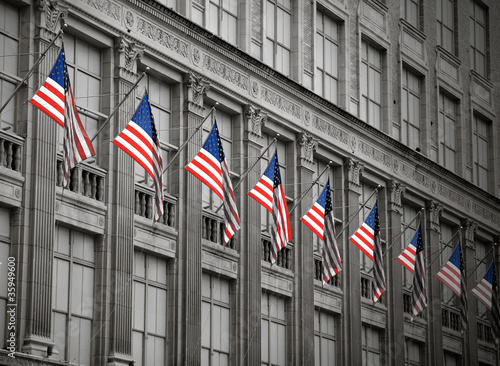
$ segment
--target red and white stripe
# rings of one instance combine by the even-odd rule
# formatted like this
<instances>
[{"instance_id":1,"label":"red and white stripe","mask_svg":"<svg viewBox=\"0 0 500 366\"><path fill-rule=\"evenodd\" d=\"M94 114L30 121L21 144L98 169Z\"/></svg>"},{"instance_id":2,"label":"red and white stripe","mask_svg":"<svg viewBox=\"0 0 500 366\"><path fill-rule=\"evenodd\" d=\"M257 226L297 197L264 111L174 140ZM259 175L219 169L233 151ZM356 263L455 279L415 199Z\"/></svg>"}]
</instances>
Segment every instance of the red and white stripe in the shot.
<instances>
[{"instance_id":1,"label":"red and white stripe","mask_svg":"<svg viewBox=\"0 0 500 366\"><path fill-rule=\"evenodd\" d=\"M461 276L460 269L455 266L454 264L449 261L438 273L436 276L447 286L454 292L459 296L461 296L461 291L460 293L461 285Z\"/></svg>"},{"instance_id":2,"label":"red and white stripe","mask_svg":"<svg viewBox=\"0 0 500 366\"><path fill-rule=\"evenodd\" d=\"M223 200L223 189L221 165L218 159L203 148L202 148L192 161L185 168L206 185Z\"/></svg>"},{"instance_id":3,"label":"red and white stripe","mask_svg":"<svg viewBox=\"0 0 500 366\"><path fill-rule=\"evenodd\" d=\"M409 244L407 248L397 257L397 260L404 266L412 273L414 272L415 262L416 248L413 244Z\"/></svg>"},{"instance_id":4,"label":"red and white stripe","mask_svg":"<svg viewBox=\"0 0 500 366\"><path fill-rule=\"evenodd\" d=\"M254 187L248 194L249 196L253 198L263 206L270 212L272 212L273 196L273 188L274 182L264 174Z\"/></svg>"},{"instance_id":5,"label":"red and white stripe","mask_svg":"<svg viewBox=\"0 0 500 366\"><path fill-rule=\"evenodd\" d=\"M485 279L483 278L471 291L474 296L490 309L491 309L492 303L492 293L493 291L492 284Z\"/></svg>"},{"instance_id":6,"label":"red and white stripe","mask_svg":"<svg viewBox=\"0 0 500 366\"><path fill-rule=\"evenodd\" d=\"M348 239L353 243L362 251L372 260L373 260L374 233L374 230L367 224L364 221L360 228Z\"/></svg>"},{"instance_id":7,"label":"red and white stripe","mask_svg":"<svg viewBox=\"0 0 500 366\"><path fill-rule=\"evenodd\" d=\"M306 225L323 241L324 225L325 209L316 201L311 208L300 220Z\"/></svg>"},{"instance_id":8,"label":"red and white stripe","mask_svg":"<svg viewBox=\"0 0 500 366\"><path fill-rule=\"evenodd\" d=\"M65 92L64 87L51 78L49 76L42 86L29 102L34 105L58 123L62 127L64 127L65 103Z\"/></svg>"}]
</instances>

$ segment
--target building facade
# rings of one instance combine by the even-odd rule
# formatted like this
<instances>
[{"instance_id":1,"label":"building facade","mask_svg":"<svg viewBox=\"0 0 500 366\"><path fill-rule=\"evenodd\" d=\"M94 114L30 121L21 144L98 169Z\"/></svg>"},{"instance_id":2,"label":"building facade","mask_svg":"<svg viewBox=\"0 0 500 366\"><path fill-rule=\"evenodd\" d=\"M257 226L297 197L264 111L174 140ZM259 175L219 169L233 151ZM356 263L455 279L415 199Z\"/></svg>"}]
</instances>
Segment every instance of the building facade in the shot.
<instances>
[{"instance_id":1,"label":"building facade","mask_svg":"<svg viewBox=\"0 0 500 366\"><path fill-rule=\"evenodd\" d=\"M12 365L332 365L500 365L500 358L493 340L488 309L468 293L468 329L461 333L460 300L435 277L460 240L469 291L481 280L491 262L499 263L500 221L500 46L500 3L495 0L161 0L1 0L0 5L0 99L3 104L32 67L34 71L0 115L0 345L0 364ZM27 102L51 71L62 42L80 116L97 154L72 170L67 187L63 187L63 129ZM208 115L213 107L233 182L242 227L225 248L222 243L223 218L219 199L183 168L198 152L212 124ZM146 88L163 149L165 213L159 222L153 223L154 190L149 175L111 142L131 119ZM272 267L269 260L271 215L247 195L260 177L276 148L279 154L281 174L292 226L292 241L279 252L278 261ZM321 241L299 220L315 201L329 177L343 270L322 286ZM371 299L372 263L348 239L378 201L387 291L375 306ZM409 242L419 223L423 229L428 306L414 321L410 321L412 276L396 259ZM59 37L38 65L37 60L55 37Z\"/></svg>"}]
</instances>

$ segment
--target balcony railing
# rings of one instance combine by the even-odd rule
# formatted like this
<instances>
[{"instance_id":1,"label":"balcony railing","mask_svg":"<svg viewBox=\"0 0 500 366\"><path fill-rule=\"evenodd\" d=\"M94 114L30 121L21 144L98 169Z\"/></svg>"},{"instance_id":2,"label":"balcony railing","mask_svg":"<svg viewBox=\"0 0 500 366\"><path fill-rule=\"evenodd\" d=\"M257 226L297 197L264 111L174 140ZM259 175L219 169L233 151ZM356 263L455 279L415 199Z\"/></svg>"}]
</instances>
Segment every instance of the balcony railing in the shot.
<instances>
[{"instance_id":1,"label":"balcony railing","mask_svg":"<svg viewBox=\"0 0 500 366\"><path fill-rule=\"evenodd\" d=\"M224 244L224 234L225 226L223 220L217 216L211 214L205 211L202 215L202 238L207 240L211 242L219 244L223 246ZM227 248L235 249L235 238L233 237L227 244Z\"/></svg>"},{"instance_id":2,"label":"balcony railing","mask_svg":"<svg viewBox=\"0 0 500 366\"><path fill-rule=\"evenodd\" d=\"M477 324L477 338L482 341L493 344L494 342L492 331L490 324L488 323L478 321Z\"/></svg>"},{"instance_id":3,"label":"balcony railing","mask_svg":"<svg viewBox=\"0 0 500 366\"><path fill-rule=\"evenodd\" d=\"M104 192L106 172L99 168L81 164L79 164L68 173L66 186L63 188L98 201L104 201ZM56 185L62 188L64 179L63 164L63 160L57 160Z\"/></svg>"},{"instance_id":4,"label":"balcony railing","mask_svg":"<svg viewBox=\"0 0 500 366\"><path fill-rule=\"evenodd\" d=\"M459 311L449 308L443 308L442 311L442 323L443 327L451 329L460 332L461 330L461 319Z\"/></svg>"},{"instance_id":5,"label":"balcony railing","mask_svg":"<svg viewBox=\"0 0 500 366\"><path fill-rule=\"evenodd\" d=\"M282 248L277 254L277 259L274 264L286 269L292 270L293 266L292 265L292 252L293 246L289 243L287 247ZM271 245L272 245L270 240L263 238L261 239L262 249L262 255L261 259L271 264Z\"/></svg>"},{"instance_id":6,"label":"balcony railing","mask_svg":"<svg viewBox=\"0 0 500 366\"><path fill-rule=\"evenodd\" d=\"M323 281L323 263L321 259L314 258L315 266L315 279L321 281ZM327 282L328 284L336 287L341 288L341 282L340 273L337 273L336 275L330 278Z\"/></svg>"},{"instance_id":7,"label":"balcony railing","mask_svg":"<svg viewBox=\"0 0 500 366\"><path fill-rule=\"evenodd\" d=\"M16 171L21 171L22 144L16 136L11 135L4 132L0 132L0 165L8 169Z\"/></svg>"},{"instance_id":8,"label":"balcony railing","mask_svg":"<svg viewBox=\"0 0 500 366\"><path fill-rule=\"evenodd\" d=\"M150 192L145 189L138 189L138 186L136 186L135 193L135 207L134 212L135 214L149 219L153 219L154 213L154 194ZM164 214L159 218L158 222L166 225L170 227L175 227L176 223L176 202L174 198L165 195L163 204Z\"/></svg>"}]
</instances>

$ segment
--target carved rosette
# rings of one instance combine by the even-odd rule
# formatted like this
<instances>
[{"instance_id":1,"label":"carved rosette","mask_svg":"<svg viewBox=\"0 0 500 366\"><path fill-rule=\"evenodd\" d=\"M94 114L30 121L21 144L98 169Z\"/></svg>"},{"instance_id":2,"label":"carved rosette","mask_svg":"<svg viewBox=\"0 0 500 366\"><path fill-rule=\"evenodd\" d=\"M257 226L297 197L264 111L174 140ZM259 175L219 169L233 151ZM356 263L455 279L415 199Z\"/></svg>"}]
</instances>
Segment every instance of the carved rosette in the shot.
<instances>
[{"instance_id":1,"label":"carved rosette","mask_svg":"<svg viewBox=\"0 0 500 366\"><path fill-rule=\"evenodd\" d=\"M267 118L267 113L251 104L247 104L244 111L247 122L247 130L249 135L253 135L258 137L262 136L261 130L263 124Z\"/></svg>"},{"instance_id":2,"label":"carved rosette","mask_svg":"<svg viewBox=\"0 0 500 366\"><path fill-rule=\"evenodd\" d=\"M398 212L402 212L402 195L404 194L405 188L400 182L394 180L390 180L392 181L389 181L389 194L390 192L389 201L391 210L397 211Z\"/></svg>"},{"instance_id":3,"label":"carved rosette","mask_svg":"<svg viewBox=\"0 0 500 366\"><path fill-rule=\"evenodd\" d=\"M364 167L362 163L349 157L344 159L344 166L346 170L347 183L348 183L350 189L355 189L357 190L360 186L360 176Z\"/></svg>"},{"instance_id":4,"label":"carved rosette","mask_svg":"<svg viewBox=\"0 0 500 366\"><path fill-rule=\"evenodd\" d=\"M192 103L198 106L203 107L203 97L207 92L210 88L210 84L200 76L193 73L187 73L184 82L187 88L187 100Z\"/></svg>"},{"instance_id":5,"label":"carved rosette","mask_svg":"<svg viewBox=\"0 0 500 366\"><path fill-rule=\"evenodd\" d=\"M115 41L115 49L117 50L119 59L118 62L120 68L124 70L133 74L137 74L137 60L143 56L144 52L144 48L130 41L123 37L118 37Z\"/></svg>"},{"instance_id":6,"label":"carved rosette","mask_svg":"<svg viewBox=\"0 0 500 366\"><path fill-rule=\"evenodd\" d=\"M428 213L430 228L435 231L440 232L440 217L442 213L443 209L443 206L439 203L430 200L426 202L426 208Z\"/></svg>"},{"instance_id":7,"label":"carved rosette","mask_svg":"<svg viewBox=\"0 0 500 366\"><path fill-rule=\"evenodd\" d=\"M68 7L63 4L59 1L55 0L37 0L36 6L39 12L40 18L40 27L41 29L54 34L58 33L62 25L64 24L68 14Z\"/></svg>"},{"instance_id":8,"label":"carved rosette","mask_svg":"<svg viewBox=\"0 0 500 366\"><path fill-rule=\"evenodd\" d=\"M461 224L463 229L464 236L463 237L464 245L469 248L473 249L475 248L474 243L475 232L476 232L478 225L477 223L468 219L463 219Z\"/></svg>"},{"instance_id":9,"label":"carved rosette","mask_svg":"<svg viewBox=\"0 0 500 366\"><path fill-rule=\"evenodd\" d=\"M313 164L313 151L317 149L318 144L318 140L314 138L309 134L304 132L299 135L298 142L299 147L300 151L299 158L302 162L306 161Z\"/></svg>"}]
</instances>

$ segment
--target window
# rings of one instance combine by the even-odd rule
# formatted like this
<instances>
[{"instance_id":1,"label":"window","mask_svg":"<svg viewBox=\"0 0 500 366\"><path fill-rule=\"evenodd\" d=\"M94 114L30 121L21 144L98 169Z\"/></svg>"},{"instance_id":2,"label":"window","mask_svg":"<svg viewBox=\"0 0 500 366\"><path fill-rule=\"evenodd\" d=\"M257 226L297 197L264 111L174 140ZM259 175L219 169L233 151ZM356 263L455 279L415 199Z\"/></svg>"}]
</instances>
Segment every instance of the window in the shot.
<instances>
[{"instance_id":1,"label":"window","mask_svg":"<svg viewBox=\"0 0 500 366\"><path fill-rule=\"evenodd\" d=\"M134 258L133 307L133 356L136 365L145 365L160 366L165 364L166 347L167 307L167 265L166 260L139 252L134 252Z\"/></svg>"},{"instance_id":2,"label":"window","mask_svg":"<svg viewBox=\"0 0 500 366\"><path fill-rule=\"evenodd\" d=\"M291 0L265 0L264 16L266 20L264 24L265 28L265 33L263 52L263 62L280 72L286 76L290 76L291 33Z\"/></svg>"},{"instance_id":3,"label":"window","mask_svg":"<svg viewBox=\"0 0 500 366\"><path fill-rule=\"evenodd\" d=\"M457 103L443 93L439 93L439 114L438 118L439 134L439 163L453 172L455 172L456 148L456 137L455 137L457 110Z\"/></svg>"},{"instance_id":4,"label":"window","mask_svg":"<svg viewBox=\"0 0 500 366\"><path fill-rule=\"evenodd\" d=\"M261 160L261 176L263 175L269 164L275 152L275 147L277 146L279 165L280 163L280 172L281 176L282 184L284 188L285 196L287 193L285 182L286 182L286 161L287 163L286 154L286 147L285 143L281 141L277 141L264 155ZM265 208L261 204L261 231L269 233L272 225L272 214ZM270 135L263 133L263 142L264 150L271 143L273 139Z\"/></svg>"},{"instance_id":5,"label":"window","mask_svg":"<svg viewBox=\"0 0 500 366\"><path fill-rule=\"evenodd\" d=\"M436 5L437 9L437 43L449 52L453 54L455 53L454 16L454 6L455 8L454 0L438 0Z\"/></svg>"},{"instance_id":6,"label":"window","mask_svg":"<svg viewBox=\"0 0 500 366\"><path fill-rule=\"evenodd\" d=\"M405 341L405 366L418 366L422 365L423 361L423 357L421 357L421 344L413 340L407 338Z\"/></svg>"},{"instance_id":7,"label":"window","mask_svg":"<svg viewBox=\"0 0 500 366\"><path fill-rule=\"evenodd\" d=\"M7 338L6 337L7 333L6 318L8 291L8 268L7 263L10 256L10 211L4 208L0 208L0 259L1 257L0 266L0 278L3 278L0 282L0 347L4 348ZM17 275L17 267L16 269L16 277Z\"/></svg>"},{"instance_id":8,"label":"window","mask_svg":"<svg viewBox=\"0 0 500 366\"><path fill-rule=\"evenodd\" d=\"M362 366L376 366L381 365L380 358L381 360L381 350L380 335L380 331L376 329L366 325L362 325Z\"/></svg>"},{"instance_id":9,"label":"window","mask_svg":"<svg viewBox=\"0 0 500 366\"><path fill-rule=\"evenodd\" d=\"M167 7L168 8L172 8L170 9L176 10L176 1L178 0L155 0L159 3Z\"/></svg>"},{"instance_id":10,"label":"window","mask_svg":"<svg viewBox=\"0 0 500 366\"><path fill-rule=\"evenodd\" d=\"M474 114L472 118L473 120L473 139L472 144L473 152L472 150L474 166L473 167L473 182L481 188L488 191L488 170L489 156L488 152L489 138L489 123Z\"/></svg>"},{"instance_id":11,"label":"window","mask_svg":"<svg viewBox=\"0 0 500 366\"><path fill-rule=\"evenodd\" d=\"M92 361L93 350L92 343L92 330L95 286L94 281L95 273L94 250L94 237L75 230L59 226L56 230L56 240L54 244L52 315L52 324L53 340L58 349L60 359L83 365L90 365Z\"/></svg>"},{"instance_id":12,"label":"window","mask_svg":"<svg viewBox=\"0 0 500 366\"><path fill-rule=\"evenodd\" d=\"M317 69L315 77L315 91L326 99L336 104L338 101L338 79L339 75L338 66L339 32L338 23L319 11L317 11L316 19L317 21L316 46L316 61Z\"/></svg>"},{"instance_id":13,"label":"window","mask_svg":"<svg viewBox=\"0 0 500 366\"><path fill-rule=\"evenodd\" d=\"M269 293L262 293L261 343L261 357L262 365L280 365L282 366L286 364L286 319L285 300Z\"/></svg>"},{"instance_id":14,"label":"window","mask_svg":"<svg viewBox=\"0 0 500 366\"><path fill-rule=\"evenodd\" d=\"M140 87L136 88L136 108L144 96L144 91L147 90L150 104L154 119L155 125L162 149L162 156L164 167L168 162L168 148L167 146L170 142L170 131L171 109L172 98L170 85L147 74L140 82ZM143 183L149 186L153 185L153 180L142 166L134 161L135 169L135 183ZM165 173L163 177L163 182L167 182L168 177Z\"/></svg>"},{"instance_id":15,"label":"window","mask_svg":"<svg viewBox=\"0 0 500 366\"><path fill-rule=\"evenodd\" d=\"M419 77L405 68L403 68L402 81L402 90L401 111L402 115L401 136L401 142L413 150L420 146L420 81Z\"/></svg>"},{"instance_id":16,"label":"window","mask_svg":"<svg viewBox=\"0 0 500 366\"><path fill-rule=\"evenodd\" d=\"M231 331L230 310L230 285L228 281L215 276L204 273L202 275L202 312L201 319L202 335L201 344L202 348L201 353L201 359L202 365L210 366L229 365Z\"/></svg>"},{"instance_id":17,"label":"window","mask_svg":"<svg viewBox=\"0 0 500 366\"><path fill-rule=\"evenodd\" d=\"M216 116L216 120L225 156L228 163L228 167L231 172L232 166L231 161L232 151L233 129L232 116L217 109ZM202 196L203 208L215 211L223 204L219 197L207 186L203 183L202 188ZM201 143L202 145L204 143L213 126L210 122L206 122L203 127L203 133ZM222 209L217 212L223 215L223 211Z\"/></svg>"},{"instance_id":18,"label":"window","mask_svg":"<svg viewBox=\"0 0 500 366\"><path fill-rule=\"evenodd\" d=\"M102 71L100 50L90 45L75 37L65 33L64 38L65 55L72 88L76 105L81 108L78 111L82 123L90 139L93 139L97 132L99 127L99 119L98 115L100 114L102 93L101 89ZM63 149L62 143L64 130L58 127L59 149ZM93 144L96 154L98 154L99 146L96 139Z\"/></svg>"},{"instance_id":19,"label":"window","mask_svg":"<svg viewBox=\"0 0 500 366\"><path fill-rule=\"evenodd\" d=\"M316 308L314 315L315 349L315 366L333 366L337 364L336 361L335 322L335 316Z\"/></svg>"},{"instance_id":20,"label":"window","mask_svg":"<svg viewBox=\"0 0 500 366\"><path fill-rule=\"evenodd\" d=\"M486 77L486 32L487 10L481 6L475 1L471 0L470 3L470 43L471 51L470 49L471 64L471 68L484 77Z\"/></svg>"},{"instance_id":21,"label":"window","mask_svg":"<svg viewBox=\"0 0 500 366\"><path fill-rule=\"evenodd\" d=\"M207 28L213 33L219 36L233 45L237 45L237 37L238 33L237 28L237 1L231 0L210 0L208 6L209 6L208 23Z\"/></svg>"},{"instance_id":22,"label":"window","mask_svg":"<svg viewBox=\"0 0 500 366\"><path fill-rule=\"evenodd\" d=\"M20 30L19 26L20 22L20 15L18 9L4 2L0 3L0 98L0 106L4 104L14 91L20 79L18 78L19 68L19 56ZM0 115L0 129L9 128L13 129L16 118L16 114L17 107L16 98L13 98L5 108Z\"/></svg>"},{"instance_id":23,"label":"window","mask_svg":"<svg viewBox=\"0 0 500 366\"><path fill-rule=\"evenodd\" d=\"M361 69L360 84L361 90L360 113L360 118L374 127L380 129L381 125L381 111L382 89L381 81L382 65L382 55L380 51L367 42L363 40L361 50Z\"/></svg>"},{"instance_id":24,"label":"window","mask_svg":"<svg viewBox=\"0 0 500 366\"><path fill-rule=\"evenodd\" d=\"M419 13L420 7L419 0L401 0L401 13L402 11L401 17L404 19L413 26L417 28L419 28Z\"/></svg>"},{"instance_id":25,"label":"window","mask_svg":"<svg viewBox=\"0 0 500 366\"><path fill-rule=\"evenodd\" d=\"M444 354L444 366L457 366L461 365L461 359L460 355L453 353L445 351Z\"/></svg>"}]
</instances>

